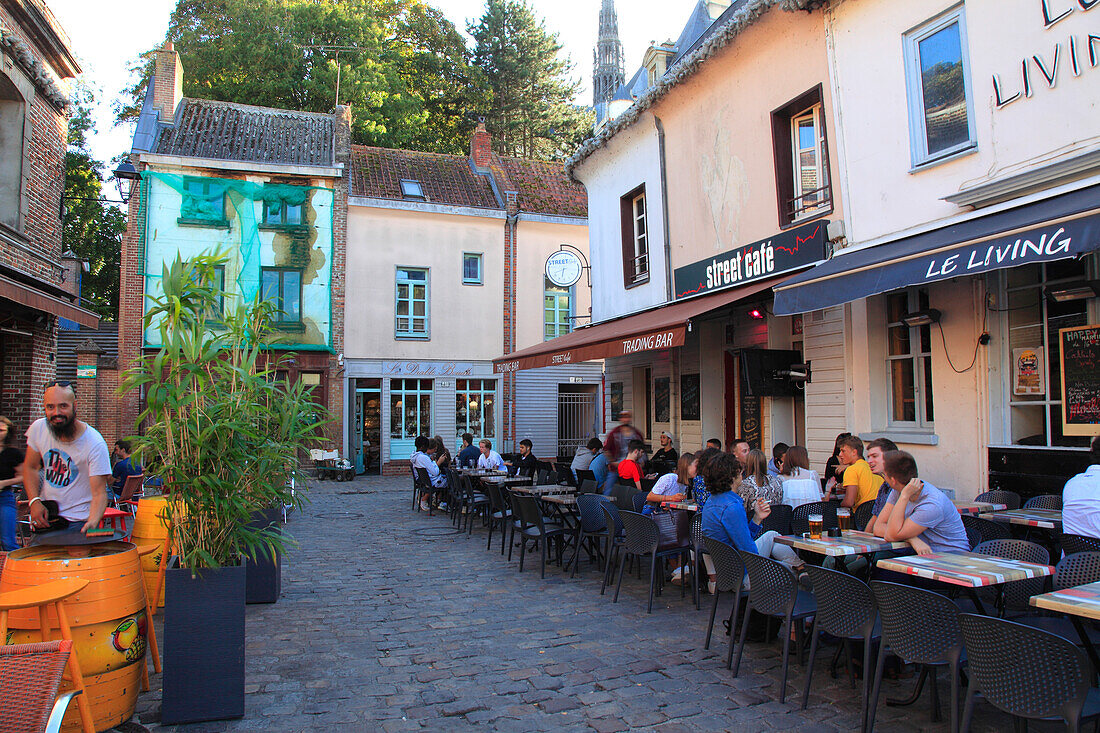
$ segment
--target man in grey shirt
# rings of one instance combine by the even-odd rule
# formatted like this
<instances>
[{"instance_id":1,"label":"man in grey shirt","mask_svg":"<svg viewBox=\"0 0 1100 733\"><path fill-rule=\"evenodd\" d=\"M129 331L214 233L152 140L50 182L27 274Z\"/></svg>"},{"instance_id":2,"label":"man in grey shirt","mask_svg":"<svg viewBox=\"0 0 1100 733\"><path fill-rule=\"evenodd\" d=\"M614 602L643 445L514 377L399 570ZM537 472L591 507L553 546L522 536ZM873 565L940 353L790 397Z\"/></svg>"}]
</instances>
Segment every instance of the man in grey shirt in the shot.
<instances>
[{"instance_id":1,"label":"man in grey shirt","mask_svg":"<svg viewBox=\"0 0 1100 733\"><path fill-rule=\"evenodd\" d=\"M876 535L881 526L884 538L890 541L906 541L920 554L969 551L970 545L958 510L945 494L928 482L918 479L917 465L912 455L903 451L891 451L884 456L885 479L892 490L875 527Z\"/></svg>"}]
</instances>

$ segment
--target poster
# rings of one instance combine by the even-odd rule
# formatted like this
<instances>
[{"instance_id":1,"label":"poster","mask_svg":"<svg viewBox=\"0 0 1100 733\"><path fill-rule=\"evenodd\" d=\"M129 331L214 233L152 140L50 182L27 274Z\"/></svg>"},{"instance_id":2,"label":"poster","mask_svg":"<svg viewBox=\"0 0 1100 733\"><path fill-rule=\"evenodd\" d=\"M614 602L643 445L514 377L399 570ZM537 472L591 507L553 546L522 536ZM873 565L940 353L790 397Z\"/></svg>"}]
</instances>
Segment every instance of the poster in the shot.
<instances>
[{"instance_id":1,"label":"poster","mask_svg":"<svg viewBox=\"0 0 1100 733\"><path fill-rule=\"evenodd\" d=\"M1045 363L1043 347L1014 348L1012 353L1013 363L1013 394L1017 396L1026 395L1045 395L1046 388L1045 381Z\"/></svg>"}]
</instances>

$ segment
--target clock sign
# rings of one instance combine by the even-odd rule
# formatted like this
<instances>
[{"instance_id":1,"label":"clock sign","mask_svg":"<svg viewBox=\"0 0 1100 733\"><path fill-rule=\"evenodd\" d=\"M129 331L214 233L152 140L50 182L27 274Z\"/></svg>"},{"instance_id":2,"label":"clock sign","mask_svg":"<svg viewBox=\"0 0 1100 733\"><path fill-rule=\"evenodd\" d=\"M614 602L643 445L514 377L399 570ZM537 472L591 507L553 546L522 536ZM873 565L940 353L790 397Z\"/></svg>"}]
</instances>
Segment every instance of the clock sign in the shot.
<instances>
[{"instance_id":1,"label":"clock sign","mask_svg":"<svg viewBox=\"0 0 1100 733\"><path fill-rule=\"evenodd\" d=\"M564 288L570 287L580 280L583 268L580 258L572 252L566 251L554 252L547 260L545 267L545 275L554 285Z\"/></svg>"}]
</instances>

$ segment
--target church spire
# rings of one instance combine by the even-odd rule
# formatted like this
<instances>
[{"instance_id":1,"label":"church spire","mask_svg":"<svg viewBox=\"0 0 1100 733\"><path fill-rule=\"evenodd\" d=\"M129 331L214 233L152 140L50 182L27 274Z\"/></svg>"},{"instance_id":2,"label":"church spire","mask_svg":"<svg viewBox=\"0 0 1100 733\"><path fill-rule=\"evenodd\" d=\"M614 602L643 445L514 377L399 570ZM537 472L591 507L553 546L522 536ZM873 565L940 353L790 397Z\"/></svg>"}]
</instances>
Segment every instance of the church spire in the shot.
<instances>
[{"instance_id":1,"label":"church spire","mask_svg":"<svg viewBox=\"0 0 1100 733\"><path fill-rule=\"evenodd\" d=\"M598 107L610 101L618 88L625 83L623 50L618 31L617 14L613 0L603 0L599 18L599 30L597 46L594 52L593 93L594 106Z\"/></svg>"}]
</instances>

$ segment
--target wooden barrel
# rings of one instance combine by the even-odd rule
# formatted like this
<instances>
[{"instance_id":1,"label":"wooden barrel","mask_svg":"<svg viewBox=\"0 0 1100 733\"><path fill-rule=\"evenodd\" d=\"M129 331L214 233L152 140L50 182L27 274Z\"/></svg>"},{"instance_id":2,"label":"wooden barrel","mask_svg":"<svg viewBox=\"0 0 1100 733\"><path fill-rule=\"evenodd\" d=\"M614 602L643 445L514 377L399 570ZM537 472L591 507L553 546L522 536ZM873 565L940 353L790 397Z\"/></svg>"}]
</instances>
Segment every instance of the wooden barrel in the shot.
<instances>
[{"instance_id":1,"label":"wooden barrel","mask_svg":"<svg viewBox=\"0 0 1100 733\"><path fill-rule=\"evenodd\" d=\"M136 546L122 541L76 547L29 547L9 553L0 576L0 592L30 587L61 578L78 578L90 581L86 588L65 602L74 642L73 650L80 665L96 731L105 731L126 721L133 715L138 697L147 647L147 623L145 590ZM39 640L38 609L11 610L7 645ZM62 730L78 733L81 727L77 706L73 703L66 714ZM51 607L49 614L52 638L61 638L56 615ZM71 689L69 682L63 682L62 690Z\"/></svg>"},{"instance_id":2,"label":"wooden barrel","mask_svg":"<svg viewBox=\"0 0 1100 733\"><path fill-rule=\"evenodd\" d=\"M169 519L167 498L163 496L152 496L143 498L138 501L131 541L137 545L157 545L157 551L144 556L140 560L146 587L146 594L149 599L158 598L157 608L153 609L154 613L164 605L164 593L153 594L157 587L159 566L161 561L161 549L167 534Z\"/></svg>"}]
</instances>

